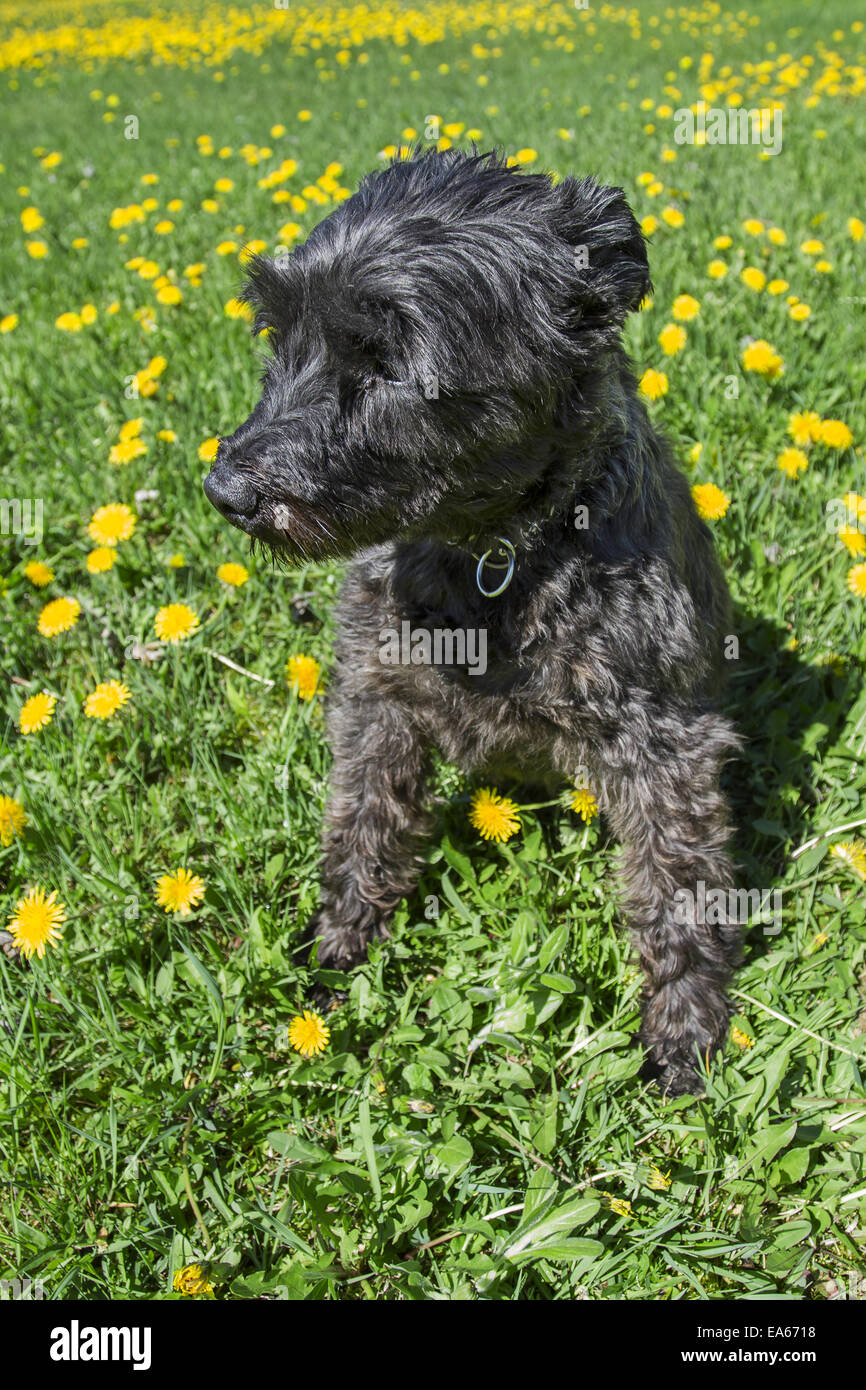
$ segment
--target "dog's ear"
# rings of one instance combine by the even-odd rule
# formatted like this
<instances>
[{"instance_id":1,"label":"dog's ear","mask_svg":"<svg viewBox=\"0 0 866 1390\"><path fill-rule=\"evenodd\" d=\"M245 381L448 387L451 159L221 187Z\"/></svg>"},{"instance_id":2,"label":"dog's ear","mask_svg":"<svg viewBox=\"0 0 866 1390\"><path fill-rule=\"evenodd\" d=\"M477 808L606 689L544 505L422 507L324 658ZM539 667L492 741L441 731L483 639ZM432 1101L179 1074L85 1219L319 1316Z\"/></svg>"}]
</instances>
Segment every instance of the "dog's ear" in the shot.
<instances>
[{"instance_id":1,"label":"dog's ear","mask_svg":"<svg viewBox=\"0 0 866 1390\"><path fill-rule=\"evenodd\" d=\"M288 272L288 257L271 258L255 255L250 258L246 265L247 279L239 296L241 302L247 303L255 310L254 331L260 332L269 327L278 327L295 316L301 308L300 281Z\"/></svg>"},{"instance_id":2,"label":"dog's ear","mask_svg":"<svg viewBox=\"0 0 866 1390\"><path fill-rule=\"evenodd\" d=\"M629 311L636 310L652 288L644 236L622 189L598 185L592 178L578 180L568 176L554 188L554 229L572 250L575 289L582 320L605 318L617 326L621 325Z\"/></svg>"}]
</instances>

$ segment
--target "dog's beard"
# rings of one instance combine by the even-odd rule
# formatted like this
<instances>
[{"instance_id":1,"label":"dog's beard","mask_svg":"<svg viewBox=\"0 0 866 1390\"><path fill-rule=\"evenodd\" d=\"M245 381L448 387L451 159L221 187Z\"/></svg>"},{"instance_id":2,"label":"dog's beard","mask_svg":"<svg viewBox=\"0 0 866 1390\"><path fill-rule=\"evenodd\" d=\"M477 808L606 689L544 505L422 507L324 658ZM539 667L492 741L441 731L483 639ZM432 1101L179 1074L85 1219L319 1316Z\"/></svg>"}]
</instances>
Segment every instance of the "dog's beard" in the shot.
<instances>
[{"instance_id":1,"label":"dog's beard","mask_svg":"<svg viewBox=\"0 0 866 1390\"><path fill-rule=\"evenodd\" d=\"M233 523L250 535L252 550L268 557L277 567L285 569L311 562L322 562L347 556L361 548L363 542L350 532L334 510L326 510L295 498L288 500L265 499L263 506L261 500L255 516L245 525L234 519Z\"/></svg>"}]
</instances>

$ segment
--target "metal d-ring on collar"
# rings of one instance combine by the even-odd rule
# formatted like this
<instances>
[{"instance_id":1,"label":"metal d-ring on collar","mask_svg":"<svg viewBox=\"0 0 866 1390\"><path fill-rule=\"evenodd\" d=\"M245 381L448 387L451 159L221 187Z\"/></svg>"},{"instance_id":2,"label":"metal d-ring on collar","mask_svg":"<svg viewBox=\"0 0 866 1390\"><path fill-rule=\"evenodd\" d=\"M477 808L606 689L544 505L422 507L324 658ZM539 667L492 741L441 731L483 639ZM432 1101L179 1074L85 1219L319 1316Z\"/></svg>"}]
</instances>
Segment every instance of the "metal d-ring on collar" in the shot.
<instances>
[{"instance_id":1,"label":"metal d-ring on collar","mask_svg":"<svg viewBox=\"0 0 866 1390\"><path fill-rule=\"evenodd\" d=\"M499 543L496 553L506 557L502 563L494 563L488 559L494 553L492 549L486 551L478 560L476 575L476 584L480 593L487 598L494 598L500 596L508 587L514 574L516 555L514 545L505 538L497 537ZM506 569L507 573L502 583L495 590L487 590L482 584L482 574L485 564L494 569Z\"/></svg>"}]
</instances>

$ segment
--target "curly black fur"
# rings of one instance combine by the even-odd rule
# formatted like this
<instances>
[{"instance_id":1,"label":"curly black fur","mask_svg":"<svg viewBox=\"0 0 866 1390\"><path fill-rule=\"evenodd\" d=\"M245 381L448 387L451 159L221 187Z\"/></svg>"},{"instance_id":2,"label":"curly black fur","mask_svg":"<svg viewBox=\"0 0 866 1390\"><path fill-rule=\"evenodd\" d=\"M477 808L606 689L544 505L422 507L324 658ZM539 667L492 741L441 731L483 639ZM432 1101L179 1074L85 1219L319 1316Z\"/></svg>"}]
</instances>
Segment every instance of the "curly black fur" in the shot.
<instances>
[{"instance_id":1,"label":"curly black fur","mask_svg":"<svg viewBox=\"0 0 866 1390\"><path fill-rule=\"evenodd\" d=\"M431 746L468 771L508 768L532 780L587 777L624 851L625 904L646 976L643 1032L650 1066L671 1093L699 1088L701 1063L725 1038L730 1012L724 988L738 957L738 930L674 916L676 890L729 885L726 808L718 786L720 767L738 740L715 706L723 670L722 642L730 627L727 591L710 539L665 440L650 423L620 342L621 323L651 289L644 239L622 192L584 180L517 173L499 155L415 150L412 158L375 172L287 258L254 261L246 292L272 349L259 405L233 435L223 440L205 492L229 520L290 559L354 554L340 599L338 661L328 720L335 762L324 837L322 901L312 927L320 964L354 965L418 878L427 828L425 773ZM486 629L490 662L483 676L445 665L382 665L380 634L406 620L417 629ZM475 586L476 558L503 536L518 554L514 579L500 598L486 599Z\"/></svg>"}]
</instances>

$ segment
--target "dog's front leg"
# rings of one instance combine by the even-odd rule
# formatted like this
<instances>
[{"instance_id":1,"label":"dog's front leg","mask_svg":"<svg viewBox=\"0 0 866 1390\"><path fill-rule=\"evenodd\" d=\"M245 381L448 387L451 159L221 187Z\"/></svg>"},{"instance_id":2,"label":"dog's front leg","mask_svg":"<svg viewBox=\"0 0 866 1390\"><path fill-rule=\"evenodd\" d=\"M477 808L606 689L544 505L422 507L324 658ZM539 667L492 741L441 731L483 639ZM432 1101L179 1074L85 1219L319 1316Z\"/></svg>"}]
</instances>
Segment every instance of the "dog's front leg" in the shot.
<instances>
[{"instance_id":1,"label":"dog's front leg","mask_svg":"<svg viewBox=\"0 0 866 1390\"><path fill-rule=\"evenodd\" d=\"M396 905L415 885L423 860L420 850L431 820L423 804L428 749L405 706L379 694L355 695L337 688L329 714L329 737L334 757L323 837L321 906L308 928L308 937L319 940L318 964L340 969L349 969L364 958L369 940L383 933Z\"/></svg>"},{"instance_id":2,"label":"dog's front leg","mask_svg":"<svg viewBox=\"0 0 866 1390\"><path fill-rule=\"evenodd\" d=\"M701 1069L706 1060L726 1039L731 1011L725 988L740 951L740 930L729 921L731 866L724 848L729 835L726 804L717 784L724 755L738 742L726 720L712 713L696 713L690 718L674 712L655 718L641 741L632 736L602 772L601 799L613 829L624 846L625 903L647 982L641 1038L647 1049L647 1074L657 1077L662 1088L672 1094L702 1090Z\"/></svg>"}]
</instances>

